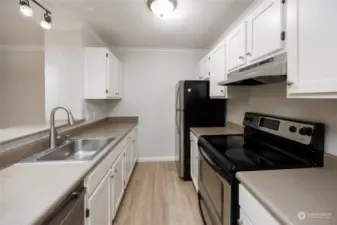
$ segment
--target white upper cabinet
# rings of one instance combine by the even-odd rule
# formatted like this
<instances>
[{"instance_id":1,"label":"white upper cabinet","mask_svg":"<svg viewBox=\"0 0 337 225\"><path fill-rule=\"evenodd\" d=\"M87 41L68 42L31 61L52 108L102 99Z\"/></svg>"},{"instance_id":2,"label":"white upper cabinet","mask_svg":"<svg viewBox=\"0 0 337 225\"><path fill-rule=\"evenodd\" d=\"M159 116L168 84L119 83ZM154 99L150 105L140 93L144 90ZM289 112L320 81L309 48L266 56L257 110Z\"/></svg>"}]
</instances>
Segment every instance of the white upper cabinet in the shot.
<instances>
[{"instance_id":1,"label":"white upper cabinet","mask_svg":"<svg viewBox=\"0 0 337 225\"><path fill-rule=\"evenodd\" d=\"M336 61L337 46L336 42L337 38L337 0L287 0L287 35L288 67L288 97L328 98L337 98L337 59Z\"/></svg>"},{"instance_id":2,"label":"white upper cabinet","mask_svg":"<svg viewBox=\"0 0 337 225\"><path fill-rule=\"evenodd\" d=\"M268 57L278 52L283 49L285 44L283 38L284 25L285 23L284 4L282 0L266 0L246 19L247 23L247 50L246 54L248 63L252 62L252 63L263 58Z\"/></svg>"},{"instance_id":3,"label":"white upper cabinet","mask_svg":"<svg viewBox=\"0 0 337 225\"><path fill-rule=\"evenodd\" d=\"M210 75L210 97L220 97L224 98L227 97L227 88L223 86L218 85L219 82L224 80L225 78L226 71L225 70L225 46L224 42L222 42L209 54L208 59L207 67Z\"/></svg>"},{"instance_id":4,"label":"white upper cabinet","mask_svg":"<svg viewBox=\"0 0 337 225\"><path fill-rule=\"evenodd\" d=\"M231 71L246 64L246 53L247 55L246 46L247 40L246 23L244 22L235 29L227 38L226 59L227 57L227 71Z\"/></svg>"},{"instance_id":5,"label":"white upper cabinet","mask_svg":"<svg viewBox=\"0 0 337 225\"><path fill-rule=\"evenodd\" d=\"M197 80L206 80L210 79L210 75L207 68L208 58L206 57L200 61L197 67Z\"/></svg>"},{"instance_id":6,"label":"white upper cabinet","mask_svg":"<svg viewBox=\"0 0 337 225\"><path fill-rule=\"evenodd\" d=\"M104 48L86 48L85 51L85 99L120 99L122 96L122 64L108 49Z\"/></svg>"}]
</instances>

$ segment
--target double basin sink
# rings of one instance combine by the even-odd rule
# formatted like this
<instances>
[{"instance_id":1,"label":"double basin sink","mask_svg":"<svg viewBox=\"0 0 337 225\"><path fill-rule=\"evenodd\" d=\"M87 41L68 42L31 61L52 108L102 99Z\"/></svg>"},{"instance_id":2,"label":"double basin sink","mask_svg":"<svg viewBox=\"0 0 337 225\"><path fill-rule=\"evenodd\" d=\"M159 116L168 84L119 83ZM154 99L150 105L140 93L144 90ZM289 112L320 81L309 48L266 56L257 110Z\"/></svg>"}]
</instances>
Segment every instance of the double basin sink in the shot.
<instances>
[{"instance_id":1,"label":"double basin sink","mask_svg":"<svg viewBox=\"0 0 337 225\"><path fill-rule=\"evenodd\" d=\"M53 149L50 149L38 154L32 156L22 161L24 162L31 162L54 161L89 161L94 159L96 155L97 155L110 143L116 138L91 138L89 139L77 139L68 141L64 143L64 144Z\"/></svg>"}]
</instances>

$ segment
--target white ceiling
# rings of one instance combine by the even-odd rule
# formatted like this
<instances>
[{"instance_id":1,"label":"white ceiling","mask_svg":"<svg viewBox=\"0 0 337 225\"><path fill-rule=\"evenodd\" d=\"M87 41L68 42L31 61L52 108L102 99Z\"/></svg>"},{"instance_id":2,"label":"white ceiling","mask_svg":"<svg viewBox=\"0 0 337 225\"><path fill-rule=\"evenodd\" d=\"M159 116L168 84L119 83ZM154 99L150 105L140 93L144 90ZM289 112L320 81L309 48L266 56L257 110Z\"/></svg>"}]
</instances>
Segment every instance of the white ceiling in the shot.
<instances>
[{"instance_id":1,"label":"white ceiling","mask_svg":"<svg viewBox=\"0 0 337 225\"><path fill-rule=\"evenodd\" d=\"M57 0L61 5L84 19L103 39L109 46L134 47L149 47L172 48L208 48L225 30L254 0L178 0L178 6L171 18L163 19L157 18L147 7L146 0Z\"/></svg>"},{"instance_id":2,"label":"white ceiling","mask_svg":"<svg viewBox=\"0 0 337 225\"><path fill-rule=\"evenodd\" d=\"M32 18L29 18L22 16L19 10L18 1L14 0L1 0L0 15L0 45L43 45L44 36L44 32L37 22L36 17ZM38 10L34 9L34 13L39 14Z\"/></svg>"}]
</instances>

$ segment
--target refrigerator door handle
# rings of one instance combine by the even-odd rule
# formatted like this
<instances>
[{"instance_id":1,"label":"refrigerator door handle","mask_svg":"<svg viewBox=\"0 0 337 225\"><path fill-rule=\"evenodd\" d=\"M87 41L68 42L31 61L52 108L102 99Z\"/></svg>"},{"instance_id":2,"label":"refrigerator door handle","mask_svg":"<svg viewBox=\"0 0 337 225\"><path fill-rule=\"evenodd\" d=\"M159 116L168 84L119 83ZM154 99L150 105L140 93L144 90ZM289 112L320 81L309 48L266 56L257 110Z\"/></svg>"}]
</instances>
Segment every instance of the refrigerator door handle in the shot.
<instances>
[{"instance_id":1,"label":"refrigerator door handle","mask_svg":"<svg viewBox=\"0 0 337 225\"><path fill-rule=\"evenodd\" d=\"M179 108L178 104L178 100L180 96L179 97L180 93L180 86L179 84L178 89L176 95L176 110L180 109Z\"/></svg>"},{"instance_id":2,"label":"refrigerator door handle","mask_svg":"<svg viewBox=\"0 0 337 225\"><path fill-rule=\"evenodd\" d=\"M179 112L180 111L176 110L176 128L179 135L180 133L180 122L177 121L180 121L180 117Z\"/></svg>"}]
</instances>

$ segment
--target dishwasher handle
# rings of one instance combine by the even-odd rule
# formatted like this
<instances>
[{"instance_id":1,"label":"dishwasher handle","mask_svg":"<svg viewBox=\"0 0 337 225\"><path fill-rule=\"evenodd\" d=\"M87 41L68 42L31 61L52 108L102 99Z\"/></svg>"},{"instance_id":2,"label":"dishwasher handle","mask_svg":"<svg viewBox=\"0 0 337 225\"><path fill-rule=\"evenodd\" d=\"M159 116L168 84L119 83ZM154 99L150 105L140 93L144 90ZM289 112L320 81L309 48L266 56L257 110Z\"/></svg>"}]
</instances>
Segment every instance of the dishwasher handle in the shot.
<instances>
[{"instance_id":1,"label":"dishwasher handle","mask_svg":"<svg viewBox=\"0 0 337 225\"><path fill-rule=\"evenodd\" d=\"M41 224L46 225L83 225L84 215L84 197L86 190L87 189L83 188L82 189L78 191L74 191L66 197L66 198L55 211L55 212L50 215L48 220L47 218L44 223Z\"/></svg>"}]
</instances>

